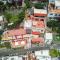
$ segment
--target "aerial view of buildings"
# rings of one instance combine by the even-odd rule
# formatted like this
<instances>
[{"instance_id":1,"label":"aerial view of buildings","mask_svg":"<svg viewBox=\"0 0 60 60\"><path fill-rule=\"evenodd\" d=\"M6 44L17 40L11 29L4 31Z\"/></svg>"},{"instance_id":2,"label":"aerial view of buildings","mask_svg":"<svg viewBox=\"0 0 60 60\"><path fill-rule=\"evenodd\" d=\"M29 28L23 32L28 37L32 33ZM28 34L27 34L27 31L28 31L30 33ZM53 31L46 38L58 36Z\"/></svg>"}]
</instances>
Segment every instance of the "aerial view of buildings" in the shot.
<instances>
[{"instance_id":1,"label":"aerial view of buildings","mask_svg":"<svg viewBox=\"0 0 60 60\"><path fill-rule=\"evenodd\" d=\"M60 60L60 0L0 0L0 60Z\"/></svg>"}]
</instances>

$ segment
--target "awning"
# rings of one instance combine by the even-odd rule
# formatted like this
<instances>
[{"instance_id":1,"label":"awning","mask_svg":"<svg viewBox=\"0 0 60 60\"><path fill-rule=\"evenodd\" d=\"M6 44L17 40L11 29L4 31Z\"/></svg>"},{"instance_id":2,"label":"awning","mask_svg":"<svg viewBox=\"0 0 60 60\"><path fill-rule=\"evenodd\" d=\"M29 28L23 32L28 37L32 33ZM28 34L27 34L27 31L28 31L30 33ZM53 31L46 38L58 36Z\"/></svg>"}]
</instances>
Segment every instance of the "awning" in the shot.
<instances>
[{"instance_id":1,"label":"awning","mask_svg":"<svg viewBox=\"0 0 60 60\"><path fill-rule=\"evenodd\" d=\"M46 14L34 13L34 16L47 16L47 14Z\"/></svg>"},{"instance_id":2,"label":"awning","mask_svg":"<svg viewBox=\"0 0 60 60\"><path fill-rule=\"evenodd\" d=\"M39 32L38 32L34 31L36 32L32 31L32 34L35 35L39 35L41 33Z\"/></svg>"}]
</instances>

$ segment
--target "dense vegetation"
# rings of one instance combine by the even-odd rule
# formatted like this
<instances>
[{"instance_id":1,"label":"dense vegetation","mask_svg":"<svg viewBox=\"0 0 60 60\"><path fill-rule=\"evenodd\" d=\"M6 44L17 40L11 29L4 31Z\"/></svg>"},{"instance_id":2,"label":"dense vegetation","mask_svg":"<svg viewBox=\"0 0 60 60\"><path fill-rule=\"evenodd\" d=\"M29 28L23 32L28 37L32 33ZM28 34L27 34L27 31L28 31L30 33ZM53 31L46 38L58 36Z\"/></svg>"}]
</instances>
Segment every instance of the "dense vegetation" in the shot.
<instances>
[{"instance_id":1,"label":"dense vegetation","mask_svg":"<svg viewBox=\"0 0 60 60\"><path fill-rule=\"evenodd\" d=\"M51 49L49 52L51 57L59 57L60 56L60 52L59 51L55 49Z\"/></svg>"},{"instance_id":2,"label":"dense vegetation","mask_svg":"<svg viewBox=\"0 0 60 60\"><path fill-rule=\"evenodd\" d=\"M60 21L58 20L56 20L52 19L54 20L50 20L47 22L47 26L50 28L52 28L52 31L57 33L60 34Z\"/></svg>"},{"instance_id":3,"label":"dense vegetation","mask_svg":"<svg viewBox=\"0 0 60 60\"><path fill-rule=\"evenodd\" d=\"M43 3L39 2L38 3L34 3L35 8L40 9L45 9L43 8L47 6L47 5L46 1L45 3L41 2Z\"/></svg>"},{"instance_id":4,"label":"dense vegetation","mask_svg":"<svg viewBox=\"0 0 60 60\"><path fill-rule=\"evenodd\" d=\"M30 1L31 0L25 0L24 3L25 1L26 8L31 8L32 7Z\"/></svg>"},{"instance_id":5,"label":"dense vegetation","mask_svg":"<svg viewBox=\"0 0 60 60\"><path fill-rule=\"evenodd\" d=\"M9 28L15 28L18 24L18 27L23 20L24 20L25 14L25 10L23 10L17 15L16 15L6 12L4 15L7 21L7 23L6 27ZM9 23L13 23L13 24L8 26Z\"/></svg>"}]
</instances>

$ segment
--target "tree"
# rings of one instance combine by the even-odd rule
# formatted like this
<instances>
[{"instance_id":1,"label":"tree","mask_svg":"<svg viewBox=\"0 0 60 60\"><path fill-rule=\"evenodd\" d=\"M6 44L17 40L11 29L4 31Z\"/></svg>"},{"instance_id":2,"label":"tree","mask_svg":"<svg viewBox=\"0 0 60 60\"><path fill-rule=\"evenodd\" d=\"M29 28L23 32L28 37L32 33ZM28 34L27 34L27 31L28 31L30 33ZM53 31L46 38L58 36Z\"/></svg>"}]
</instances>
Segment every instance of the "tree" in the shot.
<instances>
[{"instance_id":1,"label":"tree","mask_svg":"<svg viewBox=\"0 0 60 60\"><path fill-rule=\"evenodd\" d=\"M47 25L50 29L51 27L53 32L54 31L60 35L60 21L58 20L50 20L47 22Z\"/></svg>"},{"instance_id":2,"label":"tree","mask_svg":"<svg viewBox=\"0 0 60 60\"><path fill-rule=\"evenodd\" d=\"M57 32L60 36L60 27L58 27Z\"/></svg>"},{"instance_id":3,"label":"tree","mask_svg":"<svg viewBox=\"0 0 60 60\"><path fill-rule=\"evenodd\" d=\"M24 22L23 21L25 17L25 10L24 10L20 13L19 13L18 18L18 20L19 18L18 23Z\"/></svg>"},{"instance_id":4,"label":"tree","mask_svg":"<svg viewBox=\"0 0 60 60\"><path fill-rule=\"evenodd\" d=\"M24 2L25 2L27 8L31 8L31 5L29 0L25 0Z\"/></svg>"},{"instance_id":5,"label":"tree","mask_svg":"<svg viewBox=\"0 0 60 60\"><path fill-rule=\"evenodd\" d=\"M14 13L10 20L10 22L14 23L14 22L18 20L18 15L14 15Z\"/></svg>"},{"instance_id":6,"label":"tree","mask_svg":"<svg viewBox=\"0 0 60 60\"><path fill-rule=\"evenodd\" d=\"M47 22L47 26L50 28L52 28L53 32L56 28L57 26L58 28L58 21L54 20L50 20Z\"/></svg>"},{"instance_id":7,"label":"tree","mask_svg":"<svg viewBox=\"0 0 60 60\"><path fill-rule=\"evenodd\" d=\"M8 8L9 10L11 8L12 4L8 2L7 1L6 5Z\"/></svg>"},{"instance_id":8,"label":"tree","mask_svg":"<svg viewBox=\"0 0 60 60\"><path fill-rule=\"evenodd\" d=\"M1 0L0 2L0 12L5 12L6 8L6 6Z\"/></svg>"},{"instance_id":9,"label":"tree","mask_svg":"<svg viewBox=\"0 0 60 60\"><path fill-rule=\"evenodd\" d=\"M8 27L16 28L18 26L19 28L20 24L21 23L22 23L24 19L25 15L25 9L23 9L22 12L19 13L17 17L17 15L12 17L11 19L11 23L12 22L14 23L10 26Z\"/></svg>"},{"instance_id":10,"label":"tree","mask_svg":"<svg viewBox=\"0 0 60 60\"><path fill-rule=\"evenodd\" d=\"M15 27L20 25L23 21L25 16L25 12L23 10L22 12L18 14L18 20L14 22L13 26L15 29Z\"/></svg>"},{"instance_id":11,"label":"tree","mask_svg":"<svg viewBox=\"0 0 60 60\"><path fill-rule=\"evenodd\" d=\"M10 23L10 19L12 18L12 14L7 12L5 12L4 15L8 23Z\"/></svg>"},{"instance_id":12,"label":"tree","mask_svg":"<svg viewBox=\"0 0 60 60\"><path fill-rule=\"evenodd\" d=\"M39 2L34 4L35 8L39 9L43 9L44 7L45 5L46 7L46 2L44 3Z\"/></svg>"},{"instance_id":13,"label":"tree","mask_svg":"<svg viewBox=\"0 0 60 60\"><path fill-rule=\"evenodd\" d=\"M0 9L1 11L2 7L4 4L1 0L0 2Z\"/></svg>"},{"instance_id":14,"label":"tree","mask_svg":"<svg viewBox=\"0 0 60 60\"><path fill-rule=\"evenodd\" d=\"M49 52L50 56L53 57L58 57L59 55L58 51L55 49L51 49Z\"/></svg>"},{"instance_id":15,"label":"tree","mask_svg":"<svg viewBox=\"0 0 60 60\"><path fill-rule=\"evenodd\" d=\"M58 55L60 58L60 51L58 51Z\"/></svg>"},{"instance_id":16,"label":"tree","mask_svg":"<svg viewBox=\"0 0 60 60\"><path fill-rule=\"evenodd\" d=\"M9 23L10 21L10 23L6 24L9 26L7 26L8 29L12 29L16 27L18 19L18 15L13 15L10 19ZM7 24L11 24L9 25Z\"/></svg>"}]
</instances>

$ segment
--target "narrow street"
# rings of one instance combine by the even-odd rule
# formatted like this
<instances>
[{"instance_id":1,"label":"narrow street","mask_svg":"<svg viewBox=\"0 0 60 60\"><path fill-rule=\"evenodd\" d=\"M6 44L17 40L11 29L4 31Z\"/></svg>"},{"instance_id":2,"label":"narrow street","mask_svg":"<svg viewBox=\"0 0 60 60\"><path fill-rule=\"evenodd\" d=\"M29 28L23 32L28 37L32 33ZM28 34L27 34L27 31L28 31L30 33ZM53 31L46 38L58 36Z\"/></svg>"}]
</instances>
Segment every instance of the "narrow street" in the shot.
<instances>
[{"instance_id":1,"label":"narrow street","mask_svg":"<svg viewBox=\"0 0 60 60\"><path fill-rule=\"evenodd\" d=\"M26 49L15 49L17 50L12 49L8 49L0 50L0 56L6 56L13 55L11 56L16 55L23 55L27 53L28 52L36 51L40 50L44 50L48 49L46 50L51 49L47 46L48 47L44 46L46 47L38 47Z\"/></svg>"}]
</instances>

